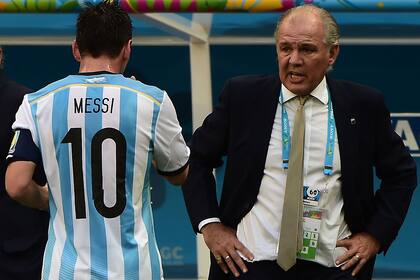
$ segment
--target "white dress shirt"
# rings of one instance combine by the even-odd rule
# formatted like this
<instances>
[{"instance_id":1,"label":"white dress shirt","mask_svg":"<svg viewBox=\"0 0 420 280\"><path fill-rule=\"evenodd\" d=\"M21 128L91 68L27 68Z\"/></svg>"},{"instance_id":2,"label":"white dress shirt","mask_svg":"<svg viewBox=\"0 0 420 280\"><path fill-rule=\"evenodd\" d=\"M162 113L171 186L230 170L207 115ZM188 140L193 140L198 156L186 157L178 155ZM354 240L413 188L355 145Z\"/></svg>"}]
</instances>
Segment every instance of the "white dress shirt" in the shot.
<instances>
[{"instance_id":1,"label":"white dress shirt","mask_svg":"<svg viewBox=\"0 0 420 280\"><path fill-rule=\"evenodd\" d=\"M319 237L317 254L314 261L328 267L334 266L334 252L337 240L347 237L351 234L344 220L343 207L343 201L341 191L341 172L339 148L336 133L334 149L333 173L329 176L323 174L327 138L328 116L328 102L329 96L325 77L312 93L310 98L305 102L305 133L304 156L304 185L316 188L321 191L319 206L323 211ZM254 255L254 261L265 260L276 260L277 256L278 244L287 174L287 170L283 169L282 160L282 130L281 121L282 105L279 100L274 122L266 160L264 172L257 200L253 207L243 218L236 229L238 238ZM287 111L290 125L290 135L293 135L293 126L295 114L299 102L295 95L282 85L284 107ZM200 225L204 224L205 220Z\"/></svg>"}]
</instances>

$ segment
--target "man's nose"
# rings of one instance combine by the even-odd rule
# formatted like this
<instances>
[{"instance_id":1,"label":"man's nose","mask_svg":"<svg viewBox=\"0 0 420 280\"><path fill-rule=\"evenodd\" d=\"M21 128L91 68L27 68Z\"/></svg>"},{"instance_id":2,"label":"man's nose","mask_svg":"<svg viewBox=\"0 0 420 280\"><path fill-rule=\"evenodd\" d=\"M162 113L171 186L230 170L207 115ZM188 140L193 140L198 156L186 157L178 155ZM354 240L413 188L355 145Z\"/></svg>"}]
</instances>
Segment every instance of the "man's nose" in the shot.
<instances>
[{"instance_id":1,"label":"man's nose","mask_svg":"<svg viewBox=\"0 0 420 280\"><path fill-rule=\"evenodd\" d=\"M294 65L298 65L302 64L302 58L301 58L299 50L293 50L291 54L289 59L289 63Z\"/></svg>"}]
</instances>

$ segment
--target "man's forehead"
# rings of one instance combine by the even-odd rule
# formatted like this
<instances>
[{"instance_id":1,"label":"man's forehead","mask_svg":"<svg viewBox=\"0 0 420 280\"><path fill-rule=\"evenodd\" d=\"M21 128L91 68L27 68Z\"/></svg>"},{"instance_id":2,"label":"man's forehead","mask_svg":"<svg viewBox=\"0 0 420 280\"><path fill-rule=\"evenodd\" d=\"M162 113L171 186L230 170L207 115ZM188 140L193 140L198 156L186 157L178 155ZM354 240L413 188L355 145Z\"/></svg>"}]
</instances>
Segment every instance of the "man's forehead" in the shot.
<instances>
[{"instance_id":1,"label":"man's forehead","mask_svg":"<svg viewBox=\"0 0 420 280\"><path fill-rule=\"evenodd\" d=\"M278 40L278 44L287 44L306 45L316 45L322 42L322 39L321 41L314 38L313 37L309 38L299 38L288 36L282 36L280 35Z\"/></svg>"},{"instance_id":2,"label":"man's forehead","mask_svg":"<svg viewBox=\"0 0 420 280\"><path fill-rule=\"evenodd\" d=\"M307 24L304 26L295 25L288 23L284 23L280 28L278 34L277 42L283 42L305 44L318 44L323 42L325 38L324 26L318 22L309 24Z\"/></svg>"}]
</instances>

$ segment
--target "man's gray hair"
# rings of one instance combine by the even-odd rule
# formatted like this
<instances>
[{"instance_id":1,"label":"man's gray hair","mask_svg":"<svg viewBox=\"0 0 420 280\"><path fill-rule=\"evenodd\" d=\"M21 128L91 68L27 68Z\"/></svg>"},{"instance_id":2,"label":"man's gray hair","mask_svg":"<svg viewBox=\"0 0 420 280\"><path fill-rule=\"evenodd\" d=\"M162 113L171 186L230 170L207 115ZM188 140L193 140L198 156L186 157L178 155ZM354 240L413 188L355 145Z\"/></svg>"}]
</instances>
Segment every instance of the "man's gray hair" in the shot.
<instances>
[{"instance_id":1,"label":"man's gray hair","mask_svg":"<svg viewBox=\"0 0 420 280\"><path fill-rule=\"evenodd\" d=\"M298 12L303 11L310 12L315 14L319 16L324 23L325 37L324 41L328 47L339 44L339 29L338 25L336 21L330 13L326 10L320 7L316 6L312 4L307 4L298 6L288 10L283 14L279 20L274 34L276 43L277 43L278 39L278 35L280 27L284 20Z\"/></svg>"}]
</instances>

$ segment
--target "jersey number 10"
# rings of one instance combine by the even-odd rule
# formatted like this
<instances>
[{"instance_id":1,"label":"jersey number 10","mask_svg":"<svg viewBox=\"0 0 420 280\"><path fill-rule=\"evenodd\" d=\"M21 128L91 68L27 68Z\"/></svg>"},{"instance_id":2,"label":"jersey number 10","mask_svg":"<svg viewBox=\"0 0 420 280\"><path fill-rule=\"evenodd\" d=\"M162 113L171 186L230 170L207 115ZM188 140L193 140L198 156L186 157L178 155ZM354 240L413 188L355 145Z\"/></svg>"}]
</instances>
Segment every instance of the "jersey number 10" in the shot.
<instances>
[{"instance_id":1,"label":"jersey number 10","mask_svg":"<svg viewBox=\"0 0 420 280\"><path fill-rule=\"evenodd\" d=\"M119 131L113 128L105 128L100 130L93 136L91 144L91 167L92 187L94 206L101 215L107 218L113 218L119 216L123 211L126 205L126 192L125 188L126 166L126 151L127 147L124 135ZM72 155L73 177L75 204L76 219L82 219L86 218L86 214L84 190L83 168L82 161L82 128L71 128L63 139L61 143L70 143L72 146ZM102 182L103 173L102 170L102 143L107 139L111 139L115 142L116 146L116 201L114 205L110 207L106 206L104 200L104 192Z\"/></svg>"}]
</instances>

